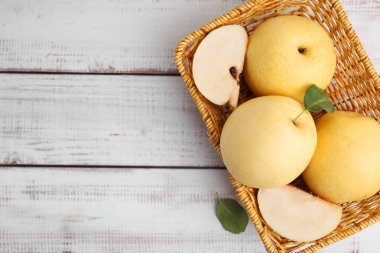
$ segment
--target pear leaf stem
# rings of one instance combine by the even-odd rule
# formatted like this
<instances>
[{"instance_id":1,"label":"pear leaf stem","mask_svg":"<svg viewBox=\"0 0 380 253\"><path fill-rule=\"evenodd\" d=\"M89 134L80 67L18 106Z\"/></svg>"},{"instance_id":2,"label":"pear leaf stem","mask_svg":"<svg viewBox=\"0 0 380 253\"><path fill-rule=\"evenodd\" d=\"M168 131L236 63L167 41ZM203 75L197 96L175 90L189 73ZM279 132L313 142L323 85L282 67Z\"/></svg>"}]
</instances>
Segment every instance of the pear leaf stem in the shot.
<instances>
[{"instance_id":1,"label":"pear leaf stem","mask_svg":"<svg viewBox=\"0 0 380 253\"><path fill-rule=\"evenodd\" d=\"M311 112L319 112L323 110L329 113L333 113L336 109L334 105L329 99L327 95L324 90L318 87L314 84L312 84L306 91L304 97L304 110L292 121L295 125L295 123L302 114L307 110Z\"/></svg>"},{"instance_id":2,"label":"pear leaf stem","mask_svg":"<svg viewBox=\"0 0 380 253\"><path fill-rule=\"evenodd\" d=\"M295 123L300 117L307 109L305 109L299 114L298 115L295 119L292 120L293 123L295 124Z\"/></svg>"}]
</instances>

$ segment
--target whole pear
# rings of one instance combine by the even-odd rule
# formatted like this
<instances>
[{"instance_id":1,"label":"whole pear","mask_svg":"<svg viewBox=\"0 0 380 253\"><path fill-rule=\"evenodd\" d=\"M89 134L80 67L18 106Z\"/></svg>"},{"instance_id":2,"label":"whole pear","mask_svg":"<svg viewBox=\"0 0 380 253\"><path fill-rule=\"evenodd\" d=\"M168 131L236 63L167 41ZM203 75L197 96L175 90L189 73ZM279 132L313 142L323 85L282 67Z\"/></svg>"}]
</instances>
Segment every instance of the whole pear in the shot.
<instances>
[{"instance_id":1,"label":"whole pear","mask_svg":"<svg viewBox=\"0 0 380 253\"><path fill-rule=\"evenodd\" d=\"M318 138L316 150L312 159L308 167L303 174L306 183L313 192L323 198L332 202L339 203L362 200L375 194L380 190L380 126L378 122L372 118L353 112L348 112L338 111L331 114L327 114L321 117L316 123Z\"/></svg>"},{"instance_id":2,"label":"whole pear","mask_svg":"<svg viewBox=\"0 0 380 253\"><path fill-rule=\"evenodd\" d=\"M247 84L256 96L271 95L281 95L291 97L302 103L306 89L312 84L316 84L320 88L325 89L332 79L336 65L336 56L333 43L327 32L317 23L305 17L295 16L278 16L265 21L255 29L249 38L244 70L244 78Z\"/></svg>"},{"instance_id":3,"label":"whole pear","mask_svg":"<svg viewBox=\"0 0 380 253\"><path fill-rule=\"evenodd\" d=\"M309 112L304 112L294 123L293 121L304 109L302 105L293 99L282 96L264 96L249 100L241 105L230 115L225 124L222 131L220 143L221 152L223 160L228 170L234 178L245 185L256 188L267 188L284 186L292 181L300 175L308 164L315 150L317 139L315 124Z\"/></svg>"}]
</instances>

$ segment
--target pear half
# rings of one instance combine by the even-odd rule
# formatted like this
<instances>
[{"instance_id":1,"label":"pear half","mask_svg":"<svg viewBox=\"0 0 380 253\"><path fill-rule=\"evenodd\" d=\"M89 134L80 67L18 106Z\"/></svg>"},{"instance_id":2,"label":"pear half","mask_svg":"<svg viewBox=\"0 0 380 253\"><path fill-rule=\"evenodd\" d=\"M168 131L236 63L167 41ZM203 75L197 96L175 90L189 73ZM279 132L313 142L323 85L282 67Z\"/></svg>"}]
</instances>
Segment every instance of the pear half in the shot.
<instances>
[{"instance_id":1,"label":"pear half","mask_svg":"<svg viewBox=\"0 0 380 253\"><path fill-rule=\"evenodd\" d=\"M194 81L199 91L211 102L218 105L223 105L228 103L233 107L237 106L239 91L239 77L243 70L245 56L248 39L247 33L243 27L238 25L227 25L214 30L205 37L198 47L194 56L192 68Z\"/></svg>"},{"instance_id":2,"label":"pear half","mask_svg":"<svg viewBox=\"0 0 380 253\"><path fill-rule=\"evenodd\" d=\"M258 194L258 203L261 214L266 222L280 235L289 239L300 242L307 242L316 240L332 232L338 225L341 219L342 213L342 207L331 203L316 197L293 186L288 185L278 188L259 189Z\"/></svg>"}]
</instances>

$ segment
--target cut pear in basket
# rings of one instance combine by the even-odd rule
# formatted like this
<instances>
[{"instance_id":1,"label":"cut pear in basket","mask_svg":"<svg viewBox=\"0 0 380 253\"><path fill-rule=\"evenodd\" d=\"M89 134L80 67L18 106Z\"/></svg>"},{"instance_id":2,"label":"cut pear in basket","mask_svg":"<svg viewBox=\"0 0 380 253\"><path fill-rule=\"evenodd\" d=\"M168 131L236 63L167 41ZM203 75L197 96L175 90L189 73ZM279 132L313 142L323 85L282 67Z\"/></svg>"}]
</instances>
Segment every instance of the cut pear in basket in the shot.
<instances>
[{"instance_id":1,"label":"cut pear in basket","mask_svg":"<svg viewBox=\"0 0 380 253\"><path fill-rule=\"evenodd\" d=\"M233 108L237 107L240 86L239 83L241 74L243 69L248 37L247 33L243 27L238 25L227 25L214 30L205 37L196 50L193 61L192 69L194 81L199 91L211 102L218 105L223 105L229 103Z\"/></svg>"},{"instance_id":2,"label":"cut pear in basket","mask_svg":"<svg viewBox=\"0 0 380 253\"><path fill-rule=\"evenodd\" d=\"M333 231L338 225L341 219L342 213L342 207L331 203L316 197L293 186L288 185L283 187L278 188L260 189L257 196L260 213L268 225L279 234L284 237L299 242L307 242L319 239Z\"/></svg>"},{"instance_id":3,"label":"cut pear in basket","mask_svg":"<svg viewBox=\"0 0 380 253\"><path fill-rule=\"evenodd\" d=\"M362 200L376 194L380 189L380 124L374 119L358 113L338 111L332 114L327 114L321 117L316 123L318 139L316 150L308 167L303 174L306 183L314 193L329 201L339 203Z\"/></svg>"}]
</instances>

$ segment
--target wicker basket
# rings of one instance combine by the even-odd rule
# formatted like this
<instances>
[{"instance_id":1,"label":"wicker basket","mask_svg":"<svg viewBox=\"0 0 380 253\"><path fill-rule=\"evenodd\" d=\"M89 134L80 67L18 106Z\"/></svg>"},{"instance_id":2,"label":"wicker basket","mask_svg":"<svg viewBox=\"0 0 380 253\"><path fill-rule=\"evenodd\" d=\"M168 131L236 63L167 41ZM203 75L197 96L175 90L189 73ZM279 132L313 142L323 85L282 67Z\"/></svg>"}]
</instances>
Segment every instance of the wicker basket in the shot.
<instances>
[{"instance_id":1,"label":"wicker basket","mask_svg":"<svg viewBox=\"0 0 380 253\"><path fill-rule=\"evenodd\" d=\"M221 131L227 116L223 107L213 105L199 93L194 83L191 70L192 58L198 45L209 32L218 27L229 24L239 24L245 27L249 33L262 22L271 17L282 15L302 15L314 20L324 27L329 33L334 42L337 55L337 65L333 80L326 91L338 110L355 111L373 117L380 122L380 81L378 76L340 4L337 0L255 0L242 5L211 22L184 38L179 44L175 53L175 61L182 77L198 109L207 128L209 137L215 148L220 154L219 143ZM267 225L261 216L256 201L256 190L239 183L230 176L230 180L238 197L246 209L258 232L268 252L274 253L281 252L314 252L326 246L351 235L371 225L380 220L380 192L374 196L363 201L344 204L343 215L340 225L333 232L321 239L308 243L300 243L289 240L280 236ZM242 83L239 104L253 97L249 89ZM314 115L316 119L320 115Z\"/></svg>"}]
</instances>

